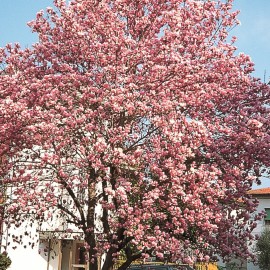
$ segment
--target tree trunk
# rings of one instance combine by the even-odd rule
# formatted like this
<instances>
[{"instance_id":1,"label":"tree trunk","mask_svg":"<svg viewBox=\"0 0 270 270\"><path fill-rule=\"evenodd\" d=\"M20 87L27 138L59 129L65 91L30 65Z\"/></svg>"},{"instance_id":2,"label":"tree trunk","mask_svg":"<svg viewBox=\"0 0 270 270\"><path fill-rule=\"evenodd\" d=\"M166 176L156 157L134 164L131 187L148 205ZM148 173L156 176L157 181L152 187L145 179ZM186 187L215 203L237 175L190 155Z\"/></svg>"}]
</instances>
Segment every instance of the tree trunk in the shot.
<instances>
[{"instance_id":1,"label":"tree trunk","mask_svg":"<svg viewBox=\"0 0 270 270\"><path fill-rule=\"evenodd\" d=\"M98 259L96 255L97 252L96 251L95 246L96 248L95 238L94 234L92 234L85 239L87 243L90 247L88 252L89 260L89 270L99 270Z\"/></svg>"},{"instance_id":2,"label":"tree trunk","mask_svg":"<svg viewBox=\"0 0 270 270\"><path fill-rule=\"evenodd\" d=\"M96 197L96 187L94 183L94 179L96 179L95 169L91 168L91 172L90 176L88 180L88 201L87 222L87 227L85 231L85 240L89 247L88 256L89 254L89 270L99 270L96 245L95 227L96 227L95 221L95 217Z\"/></svg>"}]
</instances>

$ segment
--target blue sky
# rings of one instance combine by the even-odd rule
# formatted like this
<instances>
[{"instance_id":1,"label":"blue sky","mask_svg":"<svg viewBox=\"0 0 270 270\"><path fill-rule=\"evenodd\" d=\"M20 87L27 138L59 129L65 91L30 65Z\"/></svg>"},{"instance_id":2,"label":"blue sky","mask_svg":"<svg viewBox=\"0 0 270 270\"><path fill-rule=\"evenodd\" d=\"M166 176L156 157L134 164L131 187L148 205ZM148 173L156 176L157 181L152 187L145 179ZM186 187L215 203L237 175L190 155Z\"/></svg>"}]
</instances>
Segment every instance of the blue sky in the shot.
<instances>
[{"instance_id":1,"label":"blue sky","mask_svg":"<svg viewBox=\"0 0 270 270\"><path fill-rule=\"evenodd\" d=\"M255 69L254 76L259 77L263 80L269 81L270 77L270 0L235 0L234 8L241 12L238 18L241 22L241 25L232 30L231 34L237 36L238 40L236 44L238 51L250 55L252 60L255 64ZM47 7L52 5L53 0L0 0L0 47L3 47L5 44L10 43L19 42L24 47L29 46L38 40L37 39L36 35L32 34L29 28L26 24L35 18L36 12ZM269 180L263 180L262 187L266 186L270 186Z\"/></svg>"},{"instance_id":2,"label":"blue sky","mask_svg":"<svg viewBox=\"0 0 270 270\"><path fill-rule=\"evenodd\" d=\"M269 82L270 72L270 0L235 0L235 9L240 10L238 18L241 22L241 25L235 28L232 32L238 39L236 46L238 47L238 51L250 55L252 60L255 64L255 69L254 76L264 79L264 74L266 71L266 81Z\"/></svg>"},{"instance_id":3,"label":"blue sky","mask_svg":"<svg viewBox=\"0 0 270 270\"><path fill-rule=\"evenodd\" d=\"M37 41L37 36L32 33L30 29L26 23L34 19L36 14L38 11L52 5L53 0L0 0L0 47L3 47L5 44L10 43L19 42L23 47L27 46L30 47L33 43Z\"/></svg>"}]
</instances>

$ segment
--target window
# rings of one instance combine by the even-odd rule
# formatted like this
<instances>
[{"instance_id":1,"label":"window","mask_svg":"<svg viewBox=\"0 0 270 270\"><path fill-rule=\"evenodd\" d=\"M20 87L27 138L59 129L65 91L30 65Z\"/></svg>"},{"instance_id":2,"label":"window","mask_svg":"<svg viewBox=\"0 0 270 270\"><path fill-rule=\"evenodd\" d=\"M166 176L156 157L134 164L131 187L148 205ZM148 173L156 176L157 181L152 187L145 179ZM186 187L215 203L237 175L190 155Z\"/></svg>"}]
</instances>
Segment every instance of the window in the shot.
<instances>
[{"instance_id":1,"label":"window","mask_svg":"<svg viewBox=\"0 0 270 270\"><path fill-rule=\"evenodd\" d=\"M265 226L269 226L270 228L270 208L266 208L265 210L266 214L265 219L264 217L265 225Z\"/></svg>"},{"instance_id":2,"label":"window","mask_svg":"<svg viewBox=\"0 0 270 270\"><path fill-rule=\"evenodd\" d=\"M75 263L76 265L80 265L82 266L77 268L80 270L85 270L86 268L85 269L86 261L86 251L83 243L77 243L76 246L75 259Z\"/></svg>"}]
</instances>

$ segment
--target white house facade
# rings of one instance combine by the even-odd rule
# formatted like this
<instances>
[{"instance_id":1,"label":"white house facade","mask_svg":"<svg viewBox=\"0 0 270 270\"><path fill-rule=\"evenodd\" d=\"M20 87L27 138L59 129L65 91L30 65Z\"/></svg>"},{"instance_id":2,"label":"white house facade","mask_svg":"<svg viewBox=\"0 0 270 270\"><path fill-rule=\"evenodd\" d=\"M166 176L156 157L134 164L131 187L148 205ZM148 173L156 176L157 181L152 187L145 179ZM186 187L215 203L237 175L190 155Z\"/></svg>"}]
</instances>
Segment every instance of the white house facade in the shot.
<instances>
[{"instance_id":1,"label":"white house facade","mask_svg":"<svg viewBox=\"0 0 270 270\"><path fill-rule=\"evenodd\" d=\"M8 229L4 226L3 228L1 252L6 251L12 262L12 263L8 270L81 270L88 269L85 261L84 246L82 239L82 235L78 232L73 232L69 234L56 230L52 230L49 227L40 231L37 227L33 226L31 231L27 226L27 231L23 225L19 228L11 227ZM22 242L23 243L17 244L11 241L14 234L17 236L23 235ZM28 235L24 235L26 231Z\"/></svg>"},{"instance_id":2,"label":"white house facade","mask_svg":"<svg viewBox=\"0 0 270 270\"><path fill-rule=\"evenodd\" d=\"M256 198L259 202L258 209L257 207L257 212L261 212L265 210L266 214L265 218L259 221L257 221L257 226L254 230L253 233L254 235L258 235L260 236L263 231L268 227L270 228L270 188L263 188L259 189L255 189L250 191L249 194L251 194L253 198ZM259 266L251 262L247 262L247 270L260 270ZM255 241L254 244L251 248L254 250L255 245Z\"/></svg>"},{"instance_id":3,"label":"white house facade","mask_svg":"<svg viewBox=\"0 0 270 270\"><path fill-rule=\"evenodd\" d=\"M18 227L14 226L8 226L4 223L0 225L1 230L0 237L0 252L6 252L12 262L12 263L8 270L81 270L88 269L88 265L86 261L84 244L82 231L81 231L73 225L65 222L64 217L60 217L57 212L59 210L55 210L50 220L40 223L31 221L31 214L29 214L29 220L27 220ZM5 202L9 199L2 199L0 206L0 210L5 212ZM7 191L7 198L12 197L11 192ZM101 210L97 207L96 212Z\"/></svg>"}]
</instances>

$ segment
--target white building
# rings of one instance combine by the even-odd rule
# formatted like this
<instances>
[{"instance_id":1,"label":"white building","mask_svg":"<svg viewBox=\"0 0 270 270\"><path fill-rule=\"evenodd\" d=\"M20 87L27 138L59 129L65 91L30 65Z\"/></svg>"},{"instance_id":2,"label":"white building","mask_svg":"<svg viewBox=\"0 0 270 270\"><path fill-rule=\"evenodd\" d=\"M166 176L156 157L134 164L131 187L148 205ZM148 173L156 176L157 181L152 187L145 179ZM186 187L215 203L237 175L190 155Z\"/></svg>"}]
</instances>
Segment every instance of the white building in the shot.
<instances>
[{"instance_id":1,"label":"white building","mask_svg":"<svg viewBox=\"0 0 270 270\"><path fill-rule=\"evenodd\" d=\"M252 190L248 193L251 194L253 198L256 198L259 202L258 209L257 207L257 212L261 212L264 211L266 212L266 216L263 220L257 221L257 227L254 229L253 234L260 235L264 229L265 229L268 225L270 229L270 188L260 188L262 189L258 189ZM247 265L247 270L260 270L259 266L252 264L254 263L249 262ZM253 247L250 248L254 248L255 244L255 242Z\"/></svg>"},{"instance_id":2,"label":"white building","mask_svg":"<svg viewBox=\"0 0 270 270\"><path fill-rule=\"evenodd\" d=\"M260 189L256 189L249 191L249 194L253 196L252 197L257 199L259 203L255 214L264 211L266 212L266 216L263 220L256 221L257 225L257 226L253 231L253 235L255 236L256 235L260 236L268 225L270 230L270 188L262 188ZM229 263L225 263L221 260L218 264L225 270L260 270L259 266L249 261L241 260L241 258L234 258L236 259L230 261ZM255 247L256 243L254 240L254 243L250 248L252 252L255 252ZM253 217L250 218L253 219Z\"/></svg>"},{"instance_id":3,"label":"white building","mask_svg":"<svg viewBox=\"0 0 270 270\"><path fill-rule=\"evenodd\" d=\"M8 229L4 226L3 230L1 252L5 250L10 258L12 262L9 270L81 270L88 269L85 261L83 241L78 240L74 240L74 237L78 239L82 238L80 233L74 233L66 234L63 238L63 232L56 230L50 230L49 226L41 231L36 231L33 225L32 232L28 235L23 234L26 232L23 226L19 228L10 228ZM23 235L23 244L16 244L11 241L12 234ZM28 226L27 231L29 234L29 228Z\"/></svg>"},{"instance_id":4,"label":"white building","mask_svg":"<svg viewBox=\"0 0 270 270\"><path fill-rule=\"evenodd\" d=\"M85 259L85 251L83 239L83 233L78 230L75 226L72 227L65 222L63 222L63 218L57 218L57 212L55 212L51 220L43 223L41 227L36 221L30 225L29 221L25 221L21 226L17 227L13 226L9 227L5 224L0 224L1 231L0 234L0 252L6 252L10 258L12 263L8 270L80 270L89 269ZM0 215L2 215L5 207L5 198L0 201Z\"/></svg>"},{"instance_id":5,"label":"white building","mask_svg":"<svg viewBox=\"0 0 270 270\"><path fill-rule=\"evenodd\" d=\"M6 252L10 258L12 263L8 270L82 270L90 268L85 258L84 237L82 231L72 224L68 224L65 220L65 216L58 213L56 208L52 213L51 218L44 221L40 226L37 221L32 222L27 220L19 227L13 226L9 227L5 224L0 224L0 252ZM4 194L5 198L0 199L0 217L2 215L1 211L5 211L5 207L8 207L9 202L13 200L15 187L2 187L2 192L0 187L0 193ZM54 195L62 199L70 200L65 191L61 189L55 183L55 190ZM95 208L96 216L98 219L101 212L99 203ZM88 196L79 189L75 190L78 196ZM31 219L31 214L26 213L30 221ZM97 231L101 223L97 222ZM43 182L40 180L40 187L42 187ZM98 188L96 192L101 192ZM31 220L36 220L33 216Z\"/></svg>"}]
</instances>

